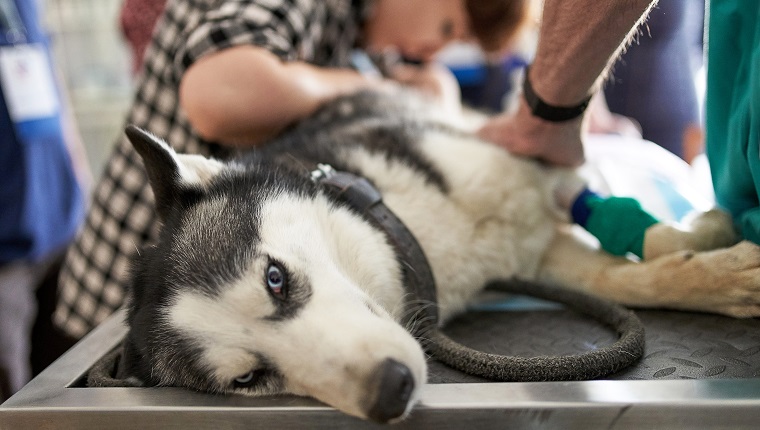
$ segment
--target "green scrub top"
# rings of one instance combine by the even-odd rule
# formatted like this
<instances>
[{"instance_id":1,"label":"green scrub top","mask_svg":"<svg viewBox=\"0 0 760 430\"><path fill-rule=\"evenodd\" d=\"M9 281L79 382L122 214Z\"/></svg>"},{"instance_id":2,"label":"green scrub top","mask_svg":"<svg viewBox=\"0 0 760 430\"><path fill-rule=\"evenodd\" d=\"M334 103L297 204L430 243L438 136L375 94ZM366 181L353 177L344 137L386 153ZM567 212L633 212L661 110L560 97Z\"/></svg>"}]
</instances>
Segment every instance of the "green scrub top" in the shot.
<instances>
[{"instance_id":1,"label":"green scrub top","mask_svg":"<svg viewBox=\"0 0 760 430\"><path fill-rule=\"evenodd\" d=\"M717 204L731 213L743 237L756 243L760 243L760 116L760 2L753 0L710 0L707 15L708 32L707 37L707 89L705 105L706 137L706 151L710 164L716 196Z\"/></svg>"}]
</instances>

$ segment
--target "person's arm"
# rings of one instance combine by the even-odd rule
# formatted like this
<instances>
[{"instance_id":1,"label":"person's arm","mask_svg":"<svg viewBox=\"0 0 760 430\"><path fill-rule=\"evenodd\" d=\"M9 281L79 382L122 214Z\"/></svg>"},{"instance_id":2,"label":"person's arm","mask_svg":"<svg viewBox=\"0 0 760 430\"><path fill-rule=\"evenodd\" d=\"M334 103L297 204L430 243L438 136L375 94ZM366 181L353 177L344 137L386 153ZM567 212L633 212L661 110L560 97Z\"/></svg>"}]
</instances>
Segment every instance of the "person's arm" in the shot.
<instances>
[{"instance_id":1,"label":"person's arm","mask_svg":"<svg viewBox=\"0 0 760 430\"><path fill-rule=\"evenodd\" d=\"M203 138L230 146L253 146L273 137L290 124L311 114L324 102L339 95L352 92L363 88L383 85L381 81L370 79L350 69L332 69L322 68L302 62L284 62L267 50L253 46L239 46L223 50L200 59L185 72L180 84L180 104L194 128Z\"/></svg>"},{"instance_id":2,"label":"person's arm","mask_svg":"<svg viewBox=\"0 0 760 430\"><path fill-rule=\"evenodd\" d=\"M596 82L605 72L630 35L635 33L638 22L643 19L656 0L621 0L602 2L591 0L545 0L536 56L529 70L530 80L535 93L545 102L554 106L575 106L588 97L595 89ZM581 136L583 117L560 122L550 122L532 115L526 101L521 96L519 107L514 115L503 114L492 119L478 132L481 137L490 140L514 153L534 157L552 164L571 166L580 165L584 160Z\"/></svg>"},{"instance_id":3,"label":"person's arm","mask_svg":"<svg viewBox=\"0 0 760 430\"><path fill-rule=\"evenodd\" d=\"M200 59L185 72L180 84L180 103L194 129L205 139L230 146L255 146L278 134L289 125L311 114L325 102L337 96L369 88L381 90L400 84L421 91L451 110L460 108L459 89L452 74L445 69L434 65L414 66L397 66L389 78L369 77L351 69L323 68L303 62L283 62L277 56L262 48L248 45L226 49Z\"/></svg>"}]
</instances>

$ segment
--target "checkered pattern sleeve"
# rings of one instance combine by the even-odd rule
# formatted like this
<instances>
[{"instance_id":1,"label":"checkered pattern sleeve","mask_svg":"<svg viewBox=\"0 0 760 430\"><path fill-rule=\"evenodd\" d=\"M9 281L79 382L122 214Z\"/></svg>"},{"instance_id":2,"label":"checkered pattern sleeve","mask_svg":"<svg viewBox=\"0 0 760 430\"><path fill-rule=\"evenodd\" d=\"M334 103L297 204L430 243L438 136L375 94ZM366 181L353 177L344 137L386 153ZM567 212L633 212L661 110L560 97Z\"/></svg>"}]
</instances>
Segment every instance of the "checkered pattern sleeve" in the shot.
<instances>
[{"instance_id":1,"label":"checkered pattern sleeve","mask_svg":"<svg viewBox=\"0 0 760 430\"><path fill-rule=\"evenodd\" d=\"M174 71L177 76L181 76L184 70L204 55L232 46L241 45L254 45L264 48L287 62L300 58L298 50L307 34L307 26L314 23L313 15L324 9L315 6L318 0L272 0L252 2L245 0L225 1L219 8L211 8L202 16L201 20L193 30L184 36L187 43L177 51L174 61ZM308 28L310 32L320 29Z\"/></svg>"}]
</instances>

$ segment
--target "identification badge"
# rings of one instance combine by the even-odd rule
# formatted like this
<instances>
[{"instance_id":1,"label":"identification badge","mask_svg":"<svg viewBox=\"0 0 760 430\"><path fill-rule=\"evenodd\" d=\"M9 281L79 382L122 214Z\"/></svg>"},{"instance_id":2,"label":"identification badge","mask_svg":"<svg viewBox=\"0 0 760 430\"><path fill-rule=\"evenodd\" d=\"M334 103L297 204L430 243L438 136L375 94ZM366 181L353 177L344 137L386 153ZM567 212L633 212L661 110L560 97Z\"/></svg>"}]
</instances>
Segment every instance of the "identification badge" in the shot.
<instances>
[{"instance_id":1,"label":"identification badge","mask_svg":"<svg viewBox=\"0 0 760 430\"><path fill-rule=\"evenodd\" d=\"M47 54L43 44L26 44L4 47L0 48L0 79L11 119L15 122L20 122L51 117L57 115L59 106L55 83Z\"/></svg>"}]
</instances>

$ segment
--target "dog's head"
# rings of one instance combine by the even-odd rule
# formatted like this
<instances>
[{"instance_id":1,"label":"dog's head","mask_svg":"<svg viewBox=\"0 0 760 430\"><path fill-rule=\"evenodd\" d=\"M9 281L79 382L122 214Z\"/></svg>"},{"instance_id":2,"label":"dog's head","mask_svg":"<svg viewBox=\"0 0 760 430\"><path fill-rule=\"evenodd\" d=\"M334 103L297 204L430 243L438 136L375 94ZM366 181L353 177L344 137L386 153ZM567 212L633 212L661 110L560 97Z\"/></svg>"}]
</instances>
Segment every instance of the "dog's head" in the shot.
<instances>
[{"instance_id":1,"label":"dog's head","mask_svg":"<svg viewBox=\"0 0 760 430\"><path fill-rule=\"evenodd\" d=\"M228 164L198 156L176 154L167 144L132 126L126 132L145 164L162 224L159 243L141 250L133 263L133 285L128 316L130 331L126 340L122 377L136 378L146 385L181 386L201 391L255 395L283 393L311 396L349 414L382 422L403 418L409 412L426 378L426 362L419 344L396 322L402 309L403 292L398 264L383 236L347 208L331 202L306 176L288 174L283 168Z\"/></svg>"}]
</instances>

